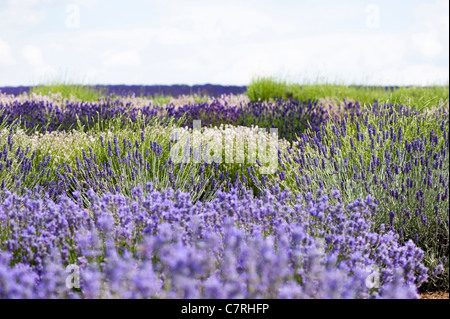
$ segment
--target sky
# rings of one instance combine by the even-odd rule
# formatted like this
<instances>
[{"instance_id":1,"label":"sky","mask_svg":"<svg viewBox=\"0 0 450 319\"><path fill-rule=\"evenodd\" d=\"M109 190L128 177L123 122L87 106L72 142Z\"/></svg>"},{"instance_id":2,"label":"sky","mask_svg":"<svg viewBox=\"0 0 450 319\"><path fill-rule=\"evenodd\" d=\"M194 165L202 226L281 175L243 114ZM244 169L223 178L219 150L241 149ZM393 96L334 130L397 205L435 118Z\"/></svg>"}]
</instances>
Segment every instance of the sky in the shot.
<instances>
[{"instance_id":1,"label":"sky","mask_svg":"<svg viewBox=\"0 0 450 319\"><path fill-rule=\"evenodd\" d=\"M256 76L272 76L299 83L329 82L347 84L374 85L432 85L449 84L449 0L227 0L127 0L0 0L0 86L34 85L51 81L67 81L88 84L118 84L141 85L199 84L248 85Z\"/></svg>"}]
</instances>

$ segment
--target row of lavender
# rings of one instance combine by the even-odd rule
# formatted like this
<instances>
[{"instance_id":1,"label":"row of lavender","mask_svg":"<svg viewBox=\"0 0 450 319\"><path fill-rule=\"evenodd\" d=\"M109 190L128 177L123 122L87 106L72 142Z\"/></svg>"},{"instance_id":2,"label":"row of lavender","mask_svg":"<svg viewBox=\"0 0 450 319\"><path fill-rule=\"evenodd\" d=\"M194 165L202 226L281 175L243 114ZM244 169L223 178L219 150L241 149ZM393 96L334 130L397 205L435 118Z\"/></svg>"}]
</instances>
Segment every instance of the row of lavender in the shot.
<instances>
[{"instance_id":1,"label":"row of lavender","mask_svg":"<svg viewBox=\"0 0 450 319\"><path fill-rule=\"evenodd\" d=\"M101 99L94 103L79 101L62 101L49 98L14 98L5 96L0 101L0 121L11 124L20 119L22 127L32 130L46 131L65 130L82 127L86 129L94 127L96 123L105 123L121 116L124 126L129 121L135 122L139 119L144 127L154 116L163 119L173 118L177 120L181 120L180 125L192 127L193 120L201 120L203 126L218 126L222 124L228 124L248 126L253 125L266 128L278 127L280 137L292 140L299 133L310 127L317 129L328 117L328 107L325 107L317 101L279 100L272 102L251 103L244 99L240 100L228 95L218 98L214 98L207 102L180 105L173 103L166 105L153 105L151 101L140 99ZM346 103L343 108L359 112L359 104ZM229 104L231 99L235 104Z\"/></svg>"},{"instance_id":2,"label":"row of lavender","mask_svg":"<svg viewBox=\"0 0 450 319\"><path fill-rule=\"evenodd\" d=\"M98 197L92 190L89 194L92 204L89 211L63 195L57 203L47 198L36 198L31 194L23 197L7 192L0 208L0 219L4 227L0 257L0 296L6 298L417 298L417 287L427 279L427 268L421 263L425 254L410 241L403 246L397 242L398 237L393 231L372 232L372 217L376 212L377 207L372 198L357 200L346 207L340 202L330 205L327 195L307 193L308 205L291 205L285 200L291 196L283 191L275 195L266 192L259 200L249 193L239 195L239 191L219 192L216 199L204 205L191 203L188 193L170 191L157 192L148 183L147 190L151 193L144 195L141 188L135 188L131 199L120 194ZM75 265L80 278L70 281L64 265ZM335 199L339 198L339 191L332 193Z\"/></svg>"},{"instance_id":3,"label":"row of lavender","mask_svg":"<svg viewBox=\"0 0 450 319\"><path fill-rule=\"evenodd\" d=\"M348 203L361 197L372 195L380 208L374 219L377 227L383 225L397 232L401 243L412 240L426 252L426 265L431 268L445 266L444 279L437 285L448 288L449 224L449 128L448 109L439 109L429 114L416 112L401 106L381 105L375 103L359 117L349 113L334 121L327 122L319 131L301 134L292 150L279 155L278 183L298 194L318 189L329 190L337 187L341 192L343 201Z\"/></svg>"},{"instance_id":4,"label":"row of lavender","mask_svg":"<svg viewBox=\"0 0 450 319\"><path fill-rule=\"evenodd\" d=\"M63 285L64 270L56 261L45 263L45 257L56 247L62 255L59 264L77 263L83 266L83 283L95 282L94 288L82 287L83 296L114 296L195 297L232 296L261 297L414 297L413 291L429 277L425 285L442 287L448 284L448 110L444 109L427 114L393 105L378 105L362 110L358 104L348 103L337 111L314 102L280 101L269 103L230 105L218 100L201 104L159 107L128 105L119 101L93 103L65 103L64 107L41 101L28 101L3 104L3 125L31 115L30 119L21 123L27 129L33 128L33 116L48 124L51 118L61 125L47 126L47 130L61 129L66 118L93 128L99 121L98 110L106 122L119 117L119 126L132 127L136 133L109 139L99 136L69 164L70 158L56 167L51 156L16 142L14 136L17 125L9 128L0 141L3 151L0 161L4 205L11 197L20 207L16 215L9 205L2 207L2 249L13 255L3 256L8 282L28 277L27 295L34 296L43 290L46 297L52 293L44 285ZM175 165L169 158L171 139L151 138L145 128L169 124L168 115L186 121L185 111L190 111L188 121L201 118L205 124L236 123L249 125L256 122L264 127L278 126L284 136L295 140L290 147L278 151L279 172L269 177L256 173L252 163L241 165L208 164L194 165ZM78 226L69 226L72 211L90 215L90 226L81 226L94 242L102 243L94 253L82 250L82 243L74 237ZM179 200L166 191L170 188L183 190L189 207L164 216L166 208L178 205ZM39 238L52 220L69 225L63 239L54 237L55 229L49 230L46 238ZM240 233L241 245L228 249L230 256L225 257L227 232ZM165 229L175 227L183 236L171 239L167 247L159 226ZM51 215L35 221L24 219L24 215L36 216L28 209L43 211L51 206ZM213 242L222 249L195 260L200 246L214 249ZM113 206L104 205L94 214L95 204L112 197L121 199ZM148 226L148 217L154 221L150 232L135 224L134 217ZM297 232L312 238L299 245L292 236ZM147 199L147 204L125 202L140 197ZM293 191L293 197L279 191L279 186ZM368 278L382 278L379 289ZM46 194L50 197L42 202L31 198ZM154 274L144 285L143 272ZM116 215L131 209L133 217ZM232 280L226 277L232 267L236 273ZM248 246L262 247L255 252L244 250ZM116 233L111 240L102 227ZM125 282L136 289L125 290L120 284ZM199 237L193 229L209 230ZM180 259L169 254L171 250L179 251ZM5 189L14 191L24 197L19 199ZM206 271L202 263L217 265ZM148 211L149 204L154 202L158 209ZM382 277L374 276L373 269L381 270ZM113 264L101 263L106 255ZM95 199L90 189L104 197ZM98 224L98 215L109 215ZM295 256L305 258L301 263L291 258ZM122 278L117 267L129 275ZM57 242L46 243L48 235ZM166 265L173 259L181 264ZM192 219L197 220L198 226L191 226ZM24 270L24 265L31 265L31 271ZM328 202L323 193L332 194ZM156 204L161 195L165 203ZM405 255L395 249L411 251ZM271 254L275 261L263 259ZM300 232L299 225L309 225ZM69 292L60 286L62 295ZM346 231L355 226L355 233ZM311 262L318 268L312 271ZM155 185L146 185L151 179ZM14 296L15 287L8 296ZM227 215L232 222L223 220ZM109 219L110 227L103 224ZM58 278L59 282L47 278Z\"/></svg>"},{"instance_id":5,"label":"row of lavender","mask_svg":"<svg viewBox=\"0 0 450 319\"><path fill-rule=\"evenodd\" d=\"M144 86L134 85L109 85L105 86L99 85L83 86L87 89L91 89L99 92L103 92L105 95L118 96L127 96L131 95L142 96L154 96L156 95L171 96L177 97L181 95L185 95L196 94L210 96L219 96L225 94L243 94L246 90L246 86L230 86L207 84L202 85L194 85L190 86L186 85L148 85ZM4 87L0 88L0 92L10 95L16 95L27 94L31 92L33 87L25 86L21 86L17 87Z\"/></svg>"}]
</instances>

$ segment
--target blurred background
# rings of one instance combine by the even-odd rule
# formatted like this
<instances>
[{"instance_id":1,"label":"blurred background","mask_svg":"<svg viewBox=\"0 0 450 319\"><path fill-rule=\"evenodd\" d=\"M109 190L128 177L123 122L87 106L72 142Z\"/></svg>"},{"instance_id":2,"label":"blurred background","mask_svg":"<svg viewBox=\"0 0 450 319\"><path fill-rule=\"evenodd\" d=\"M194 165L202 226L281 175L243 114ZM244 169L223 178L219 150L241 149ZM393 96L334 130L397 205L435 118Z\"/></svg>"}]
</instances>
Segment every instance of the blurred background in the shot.
<instances>
[{"instance_id":1,"label":"blurred background","mask_svg":"<svg viewBox=\"0 0 450 319\"><path fill-rule=\"evenodd\" d=\"M117 1L95 0L0 0L0 86L34 85L48 81L67 79L85 84L125 84L129 85L180 84L192 85L209 83L225 85L246 85L256 76L275 76L301 83L330 82L344 84L373 85L449 85L449 0L393 0L290 1L286 0L204 1L139 0Z\"/></svg>"}]
</instances>

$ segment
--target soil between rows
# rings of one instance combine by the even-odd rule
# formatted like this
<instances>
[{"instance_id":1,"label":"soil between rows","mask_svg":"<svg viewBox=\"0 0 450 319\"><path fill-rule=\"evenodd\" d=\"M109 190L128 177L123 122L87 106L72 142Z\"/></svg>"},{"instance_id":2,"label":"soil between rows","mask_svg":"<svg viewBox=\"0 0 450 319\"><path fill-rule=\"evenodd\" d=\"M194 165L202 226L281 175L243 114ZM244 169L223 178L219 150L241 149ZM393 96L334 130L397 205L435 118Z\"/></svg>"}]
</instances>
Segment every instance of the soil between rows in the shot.
<instances>
[{"instance_id":1,"label":"soil between rows","mask_svg":"<svg viewBox=\"0 0 450 319\"><path fill-rule=\"evenodd\" d=\"M425 292L420 294L420 299L449 299L449 291L436 291L432 292Z\"/></svg>"}]
</instances>

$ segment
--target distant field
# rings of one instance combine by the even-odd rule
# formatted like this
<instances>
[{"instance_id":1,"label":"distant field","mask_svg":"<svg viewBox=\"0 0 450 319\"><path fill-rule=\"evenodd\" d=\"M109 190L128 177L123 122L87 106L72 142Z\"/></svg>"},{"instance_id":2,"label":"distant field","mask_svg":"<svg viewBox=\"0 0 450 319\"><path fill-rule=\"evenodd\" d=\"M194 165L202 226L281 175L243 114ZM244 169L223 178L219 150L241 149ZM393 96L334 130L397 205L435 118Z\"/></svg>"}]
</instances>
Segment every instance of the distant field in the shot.
<instances>
[{"instance_id":1,"label":"distant field","mask_svg":"<svg viewBox=\"0 0 450 319\"><path fill-rule=\"evenodd\" d=\"M331 84L308 84L302 85L294 83L290 83L285 80L279 79L272 77L256 77L247 88L247 94L251 101L263 100L267 100L271 98L291 98L303 100L314 99L323 99L327 98L336 101L350 100L357 101L361 104L373 104L376 100L380 103L391 103L402 104L420 109L435 106L441 101L448 101L449 97L449 86L438 86L418 87L412 86L408 87L382 86L348 86L330 83Z\"/></svg>"},{"instance_id":2,"label":"distant field","mask_svg":"<svg viewBox=\"0 0 450 319\"><path fill-rule=\"evenodd\" d=\"M395 103L422 109L438 105L442 101L447 101L449 97L449 86L408 87L388 86L350 86L335 84L302 84L290 83L285 80L269 77L257 77L247 86L227 86L207 84L190 86L186 85L152 85L148 86L130 85L93 85L87 86L62 82L29 87L25 86L19 87L6 87L0 88L0 92L17 95L30 93L34 92L38 94L61 93L64 98L70 98L71 95L82 100L95 100L103 96L135 96L164 102L182 95L217 96L224 94L245 94L253 102L260 100L265 101L276 98L287 99L291 98L305 101L310 100L330 101L334 103L346 100L358 101L359 104L373 104L376 100L380 103Z\"/></svg>"},{"instance_id":3,"label":"distant field","mask_svg":"<svg viewBox=\"0 0 450 319\"><path fill-rule=\"evenodd\" d=\"M18 95L26 93L27 94L33 92L38 94L58 93L62 93L64 97L70 98L70 94L76 97L84 99L96 98L110 95L123 96L134 95L138 97L144 97L149 98L157 96L162 96L177 97L181 95L190 95L195 94L209 96L219 96L223 94L243 94L246 90L246 86L233 86L211 85L210 84L189 86L187 85L149 85L145 86L131 85L82 85L66 83L63 82L46 85L13 87L0 87L0 91L4 93Z\"/></svg>"}]
</instances>

